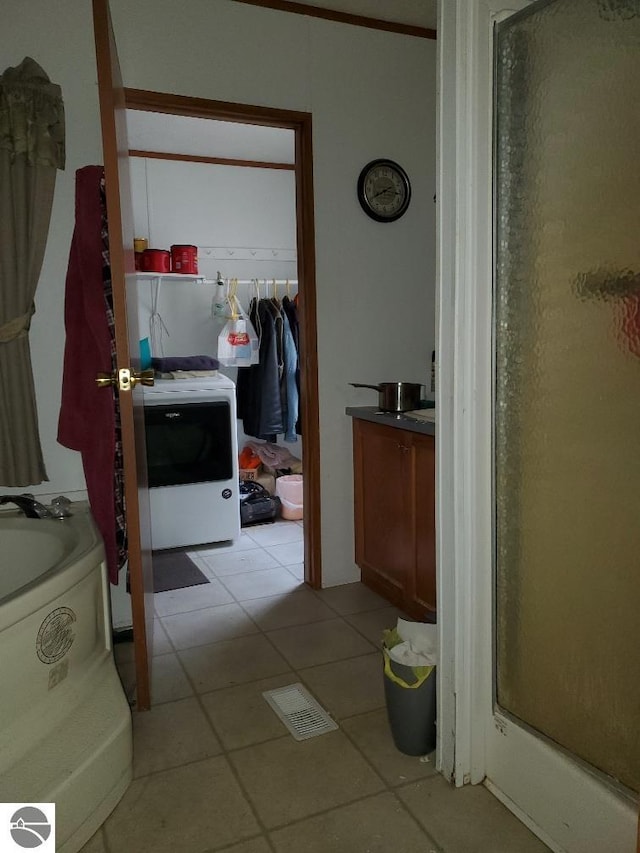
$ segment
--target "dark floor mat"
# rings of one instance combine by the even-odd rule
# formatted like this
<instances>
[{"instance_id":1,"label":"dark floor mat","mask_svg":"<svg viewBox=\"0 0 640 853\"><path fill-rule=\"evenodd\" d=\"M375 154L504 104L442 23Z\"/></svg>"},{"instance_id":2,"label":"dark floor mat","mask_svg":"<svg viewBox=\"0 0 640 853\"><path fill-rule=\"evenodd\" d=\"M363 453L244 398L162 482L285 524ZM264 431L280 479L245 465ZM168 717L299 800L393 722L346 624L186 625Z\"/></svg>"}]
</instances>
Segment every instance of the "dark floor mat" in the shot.
<instances>
[{"instance_id":1,"label":"dark floor mat","mask_svg":"<svg viewBox=\"0 0 640 853\"><path fill-rule=\"evenodd\" d=\"M205 576L183 550L172 549L152 552L154 592L161 592L208 583L209 579Z\"/></svg>"}]
</instances>

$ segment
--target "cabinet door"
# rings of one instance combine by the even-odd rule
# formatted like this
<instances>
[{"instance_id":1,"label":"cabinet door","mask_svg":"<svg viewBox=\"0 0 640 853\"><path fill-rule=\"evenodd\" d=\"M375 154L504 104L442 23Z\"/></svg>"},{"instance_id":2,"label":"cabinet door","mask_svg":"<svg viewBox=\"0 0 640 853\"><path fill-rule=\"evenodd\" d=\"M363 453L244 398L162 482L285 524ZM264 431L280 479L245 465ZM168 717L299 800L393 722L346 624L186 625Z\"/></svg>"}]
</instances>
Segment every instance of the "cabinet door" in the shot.
<instances>
[{"instance_id":1,"label":"cabinet door","mask_svg":"<svg viewBox=\"0 0 640 853\"><path fill-rule=\"evenodd\" d=\"M360 420L354 419L354 446L356 561L362 572L363 581L397 605L402 606L406 595L405 590L414 560L414 548L412 538L410 468L409 464L410 448L402 431Z\"/></svg>"},{"instance_id":2,"label":"cabinet door","mask_svg":"<svg viewBox=\"0 0 640 853\"><path fill-rule=\"evenodd\" d=\"M436 608L436 569L435 544L435 437L413 434L413 451L415 494L415 571L413 579L413 596L415 604L420 608L435 612Z\"/></svg>"}]
</instances>

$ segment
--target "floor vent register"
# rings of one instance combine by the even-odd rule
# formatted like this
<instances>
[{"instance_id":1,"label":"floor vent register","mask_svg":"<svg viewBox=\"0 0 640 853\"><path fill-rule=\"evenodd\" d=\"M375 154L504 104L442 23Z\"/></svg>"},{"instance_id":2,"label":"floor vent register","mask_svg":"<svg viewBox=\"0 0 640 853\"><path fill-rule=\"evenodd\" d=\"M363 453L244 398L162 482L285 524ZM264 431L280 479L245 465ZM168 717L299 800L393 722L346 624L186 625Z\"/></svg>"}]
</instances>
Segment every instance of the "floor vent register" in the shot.
<instances>
[{"instance_id":1,"label":"floor vent register","mask_svg":"<svg viewBox=\"0 0 640 853\"><path fill-rule=\"evenodd\" d=\"M300 683L264 692L263 696L296 740L301 741L338 729L338 725Z\"/></svg>"}]
</instances>

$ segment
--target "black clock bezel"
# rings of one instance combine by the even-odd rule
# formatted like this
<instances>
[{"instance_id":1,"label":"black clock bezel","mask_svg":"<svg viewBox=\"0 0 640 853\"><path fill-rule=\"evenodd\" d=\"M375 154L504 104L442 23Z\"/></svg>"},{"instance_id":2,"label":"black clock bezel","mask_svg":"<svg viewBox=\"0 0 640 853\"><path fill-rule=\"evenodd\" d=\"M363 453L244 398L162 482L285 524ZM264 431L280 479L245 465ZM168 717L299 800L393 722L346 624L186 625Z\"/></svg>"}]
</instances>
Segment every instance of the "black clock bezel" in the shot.
<instances>
[{"instance_id":1,"label":"black clock bezel","mask_svg":"<svg viewBox=\"0 0 640 853\"><path fill-rule=\"evenodd\" d=\"M396 162L387 158L378 158L371 161L364 166L359 175L357 185L357 194L358 200L362 208L367 215L376 221L385 223L395 221L405 214L409 205L411 198L411 185L407 174L403 168ZM386 216L379 213L372 208L365 192L365 185L367 177L372 169L380 166L385 166L394 170L400 178L405 188L405 198L402 205L397 211L390 215Z\"/></svg>"}]
</instances>

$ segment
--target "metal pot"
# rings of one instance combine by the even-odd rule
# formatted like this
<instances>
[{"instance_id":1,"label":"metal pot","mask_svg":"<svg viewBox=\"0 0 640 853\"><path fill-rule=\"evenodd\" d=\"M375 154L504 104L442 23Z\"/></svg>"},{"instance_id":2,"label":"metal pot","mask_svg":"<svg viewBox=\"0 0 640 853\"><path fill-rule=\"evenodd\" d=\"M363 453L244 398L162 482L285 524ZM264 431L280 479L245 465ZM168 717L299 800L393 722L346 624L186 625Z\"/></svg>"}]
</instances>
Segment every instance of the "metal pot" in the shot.
<instances>
[{"instance_id":1,"label":"metal pot","mask_svg":"<svg viewBox=\"0 0 640 853\"><path fill-rule=\"evenodd\" d=\"M420 403L422 385L417 383L399 382L388 382L375 385L356 383L349 383L354 387L370 388L379 392L379 409L382 411L393 412L401 412L414 410L418 408Z\"/></svg>"}]
</instances>

